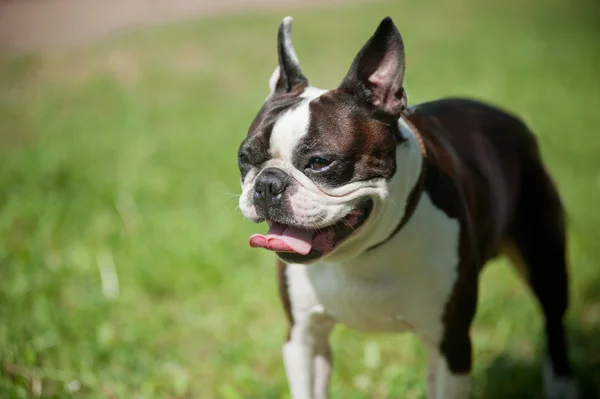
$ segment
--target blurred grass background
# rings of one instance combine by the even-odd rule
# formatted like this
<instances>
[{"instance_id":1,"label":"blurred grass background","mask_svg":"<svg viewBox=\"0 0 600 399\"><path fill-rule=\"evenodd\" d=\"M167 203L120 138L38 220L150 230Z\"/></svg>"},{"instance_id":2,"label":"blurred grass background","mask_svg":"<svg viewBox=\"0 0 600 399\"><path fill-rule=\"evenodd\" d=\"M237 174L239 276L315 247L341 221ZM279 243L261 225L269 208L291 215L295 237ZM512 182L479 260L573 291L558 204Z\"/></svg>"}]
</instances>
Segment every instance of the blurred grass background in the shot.
<instances>
[{"instance_id":1,"label":"blurred grass background","mask_svg":"<svg viewBox=\"0 0 600 399\"><path fill-rule=\"evenodd\" d=\"M287 328L277 295L273 256L247 247L247 237L257 230L236 210L239 181L236 163L236 149L268 91L267 82L276 63L276 31L282 12L214 17L141 30L72 49L41 54L5 55L0 60L0 398L282 398L289 397L279 350ZM447 2L394 2L295 10L294 42L305 71L314 85L331 89L340 82L354 56L384 16L391 15L403 34L407 55L407 88L411 104L449 95L471 96L503 106L521 115L537 133L547 163L558 183L569 212L572 304L568 319L574 364L585 398L596 398L600 384L600 130L600 23L598 2L456 0ZM490 264L483 275L480 306L473 331L475 346L474 398L541 398L542 323L536 303L502 258ZM339 327L333 335L335 366L332 389L333 398L424 398L425 352L412 336L368 336Z\"/></svg>"}]
</instances>

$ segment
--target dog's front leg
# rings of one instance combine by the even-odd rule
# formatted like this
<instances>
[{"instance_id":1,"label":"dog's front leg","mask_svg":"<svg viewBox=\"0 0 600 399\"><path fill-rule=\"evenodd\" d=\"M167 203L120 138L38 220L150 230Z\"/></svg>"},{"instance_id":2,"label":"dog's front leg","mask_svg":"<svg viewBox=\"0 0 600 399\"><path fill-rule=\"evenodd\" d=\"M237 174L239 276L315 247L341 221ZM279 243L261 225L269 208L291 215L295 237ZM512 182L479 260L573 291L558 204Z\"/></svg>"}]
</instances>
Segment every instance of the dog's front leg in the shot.
<instances>
[{"instance_id":1,"label":"dog's front leg","mask_svg":"<svg viewBox=\"0 0 600 399\"><path fill-rule=\"evenodd\" d=\"M472 343L470 337L470 327L476 308L477 288L476 281L471 284L466 284L460 289L455 290L450 300L451 306L447 306L445 317L443 332L439 339L422 338L429 348L428 387L428 399L468 399L470 395L470 389L472 362Z\"/></svg>"},{"instance_id":2,"label":"dog's front leg","mask_svg":"<svg viewBox=\"0 0 600 399\"><path fill-rule=\"evenodd\" d=\"M312 315L303 320L296 319L290 331L289 341L284 344L283 353L285 369L292 399L328 399L329 382L331 374L332 360L328 338L334 323Z\"/></svg>"},{"instance_id":3,"label":"dog's front leg","mask_svg":"<svg viewBox=\"0 0 600 399\"><path fill-rule=\"evenodd\" d=\"M289 341L284 344L283 349L283 356L287 379L292 399L312 399L313 372L312 355L312 337L304 332L300 332L296 328L296 334L292 334Z\"/></svg>"},{"instance_id":4,"label":"dog's front leg","mask_svg":"<svg viewBox=\"0 0 600 399\"><path fill-rule=\"evenodd\" d=\"M469 398L470 388L470 375L468 372L464 373L457 373L453 372L449 369L447 359L441 354L436 349L432 348L429 355L427 390L427 395L428 399L465 399Z\"/></svg>"},{"instance_id":5,"label":"dog's front leg","mask_svg":"<svg viewBox=\"0 0 600 399\"><path fill-rule=\"evenodd\" d=\"M437 371L439 356L438 350L434 348L430 348L429 351L428 363L427 380L427 399L436 399L437 397L436 395Z\"/></svg>"},{"instance_id":6,"label":"dog's front leg","mask_svg":"<svg viewBox=\"0 0 600 399\"><path fill-rule=\"evenodd\" d=\"M329 385L332 368L332 353L328 341L328 339L334 323L323 320L319 323L315 323L313 327L313 334L314 338L313 345L314 384L314 399L328 399Z\"/></svg>"}]
</instances>

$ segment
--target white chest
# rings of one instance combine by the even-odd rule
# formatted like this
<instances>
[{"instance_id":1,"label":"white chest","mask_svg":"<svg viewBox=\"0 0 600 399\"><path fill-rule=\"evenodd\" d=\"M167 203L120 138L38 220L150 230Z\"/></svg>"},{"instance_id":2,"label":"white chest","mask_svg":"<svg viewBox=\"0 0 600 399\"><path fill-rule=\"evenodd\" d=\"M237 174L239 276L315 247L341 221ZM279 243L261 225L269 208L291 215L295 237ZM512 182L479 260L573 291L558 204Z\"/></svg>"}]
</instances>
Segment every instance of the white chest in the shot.
<instances>
[{"instance_id":1,"label":"white chest","mask_svg":"<svg viewBox=\"0 0 600 399\"><path fill-rule=\"evenodd\" d=\"M419 207L407 225L387 244L350 262L340 263L326 263L311 265L290 265L287 275L294 317L301 319L314 312L325 312L337 321L362 331L389 332L413 329L433 339L437 338L441 332L441 321L447 301L457 278L459 231L458 221L449 218L431 203L426 193L422 198Z\"/></svg>"}]
</instances>

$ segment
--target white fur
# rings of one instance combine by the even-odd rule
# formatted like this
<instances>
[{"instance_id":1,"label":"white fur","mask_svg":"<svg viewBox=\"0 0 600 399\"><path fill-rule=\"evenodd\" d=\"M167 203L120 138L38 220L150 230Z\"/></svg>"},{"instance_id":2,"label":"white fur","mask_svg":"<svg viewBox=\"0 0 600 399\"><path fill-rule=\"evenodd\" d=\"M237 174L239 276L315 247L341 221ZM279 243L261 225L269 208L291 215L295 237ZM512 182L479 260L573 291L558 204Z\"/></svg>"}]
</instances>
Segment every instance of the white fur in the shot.
<instances>
[{"instance_id":1,"label":"white fur","mask_svg":"<svg viewBox=\"0 0 600 399\"><path fill-rule=\"evenodd\" d=\"M280 66L277 66L272 74L272 75L269 80L269 87L270 91L269 95L267 99L273 95L275 91L277 83L279 79L280 75Z\"/></svg>"},{"instance_id":2,"label":"white fur","mask_svg":"<svg viewBox=\"0 0 600 399\"><path fill-rule=\"evenodd\" d=\"M447 362L443 357L439 356L437 361L434 385L435 383L435 396L429 397L432 399L465 399L469 397L470 389L470 374L455 375L449 370Z\"/></svg>"},{"instance_id":3,"label":"white fur","mask_svg":"<svg viewBox=\"0 0 600 399\"><path fill-rule=\"evenodd\" d=\"M546 358L543 365L543 379L545 394L548 399L577 399L579 396L577 387L574 381L570 378L556 376L555 374L550 360Z\"/></svg>"},{"instance_id":4,"label":"white fur","mask_svg":"<svg viewBox=\"0 0 600 399\"><path fill-rule=\"evenodd\" d=\"M384 332L404 331L413 328L422 336L432 342L439 342L443 330L442 317L446 303L457 277L459 225L457 221L449 218L432 204L425 192L418 208L407 225L387 243L375 251L365 253L354 259L343 262L319 262L310 266L302 265L289 265L288 282L290 289L293 315L302 318L302 313L322 308L336 320L361 331ZM310 297L310 306L295 304L305 302Z\"/></svg>"},{"instance_id":5,"label":"white fur","mask_svg":"<svg viewBox=\"0 0 600 399\"><path fill-rule=\"evenodd\" d=\"M292 339L283 345L283 359L288 383L292 399L309 399L313 398L313 378L314 374L312 352L312 340L308 332L302 331L303 332L296 332L294 339ZM294 330L299 331L299 327Z\"/></svg>"},{"instance_id":6,"label":"white fur","mask_svg":"<svg viewBox=\"0 0 600 399\"><path fill-rule=\"evenodd\" d=\"M437 390L436 384L438 380L437 377L439 355L439 351L434 347L430 347L428 362L427 379L427 398L436 398L436 394Z\"/></svg>"},{"instance_id":7,"label":"white fur","mask_svg":"<svg viewBox=\"0 0 600 399\"><path fill-rule=\"evenodd\" d=\"M309 99L302 102L299 106L290 110L285 113L278 119L273 128L270 139L270 151L272 159L278 159L286 162L291 163L294 149L298 143L308 132L309 116Z\"/></svg>"},{"instance_id":8,"label":"white fur","mask_svg":"<svg viewBox=\"0 0 600 399\"><path fill-rule=\"evenodd\" d=\"M327 399L329 383L332 368L331 359L329 351L328 338L334 323L332 318L325 313L324 309L317 306L299 316L300 323L295 324L291 331L290 340L283 346L283 356L289 387L293 399Z\"/></svg>"},{"instance_id":9,"label":"white fur","mask_svg":"<svg viewBox=\"0 0 600 399\"><path fill-rule=\"evenodd\" d=\"M288 111L278 119L273 128L270 139L270 148L272 159L278 159L291 164L293 151L298 143L308 132L308 127L310 119L309 114L309 102L318 97L326 91L313 87L309 87L304 90L301 96L304 100L296 107Z\"/></svg>"}]
</instances>

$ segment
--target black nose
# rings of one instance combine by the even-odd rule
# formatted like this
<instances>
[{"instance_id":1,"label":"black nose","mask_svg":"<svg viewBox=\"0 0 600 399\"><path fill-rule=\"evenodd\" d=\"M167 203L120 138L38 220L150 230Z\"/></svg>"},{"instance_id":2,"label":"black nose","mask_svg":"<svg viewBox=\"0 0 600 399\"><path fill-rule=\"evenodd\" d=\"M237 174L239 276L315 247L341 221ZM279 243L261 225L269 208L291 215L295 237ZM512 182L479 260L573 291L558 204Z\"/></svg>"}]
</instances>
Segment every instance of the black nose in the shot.
<instances>
[{"instance_id":1,"label":"black nose","mask_svg":"<svg viewBox=\"0 0 600 399\"><path fill-rule=\"evenodd\" d=\"M282 170L277 168L267 168L257 177L254 188L254 202L255 206L263 207L265 209L269 207L274 203L280 201L287 186L288 178L288 174Z\"/></svg>"}]
</instances>

